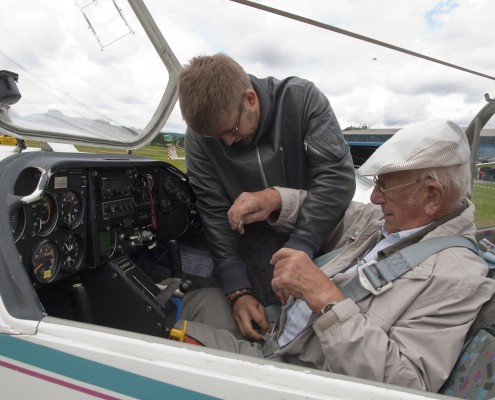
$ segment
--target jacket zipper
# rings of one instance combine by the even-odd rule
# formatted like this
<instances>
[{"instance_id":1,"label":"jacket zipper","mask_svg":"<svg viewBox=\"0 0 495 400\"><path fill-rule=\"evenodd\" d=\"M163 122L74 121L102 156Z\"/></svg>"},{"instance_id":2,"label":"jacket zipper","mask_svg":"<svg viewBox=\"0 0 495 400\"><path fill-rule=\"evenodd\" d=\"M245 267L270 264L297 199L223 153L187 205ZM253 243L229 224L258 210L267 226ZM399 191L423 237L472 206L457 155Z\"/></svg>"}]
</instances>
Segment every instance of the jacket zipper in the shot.
<instances>
[{"instance_id":1,"label":"jacket zipper","mask_svg":"<svg viewBox=\"0 0 495 400\"><path fill-rule=\"evenodd\" d=\"M268 189L268 183L264 171L263 167L259 150L259 147L256 147L256 153L259 166L260 172L264 187ZM282 165L282 169L284 184L285 187L287 187L285 169L285 162L284 164L285 159L284 150L282 146L279 149L281 153L282 157L282 162L281 160Z\"/></svg>"},{"instance_id":2,"label":"jacket zipper","mask_svg":"<svg viewBox=\"0 0 495 400\"><path fill-rule=\"evenodd\" d=\"M264 174L263 166L261 160L260 151L259 153L259 148L257 145L256 150L256 151L259 167L263 184L265 188L268 188L268 185L265 173Z\"/></svg>"},{"instance_id":3,"label":"jacket zipper","mask_svg":"<svg viewBox=\"0 0 495 400\"><path fill-rule=\"evenodd\" d=\"M313 146L309 145L307 141L304 141L304 145L305 151L308 151L308 149L314 153L322 157L324 157L324 155L315 148Z\"/></svg>"},{"instance_id":4,"label":"jacket zipper","mask_svg":"<svg viewBox=\"0 0 495 400\"><path fill-rule=\"evenodd\" d=\"M285 160L284 149L281 145L280 150L282 158L282 162L281 160L282 165L282 169L284 184L285 187L287 187L286 177L285 168Z\"/></svg>"}]
</instances>

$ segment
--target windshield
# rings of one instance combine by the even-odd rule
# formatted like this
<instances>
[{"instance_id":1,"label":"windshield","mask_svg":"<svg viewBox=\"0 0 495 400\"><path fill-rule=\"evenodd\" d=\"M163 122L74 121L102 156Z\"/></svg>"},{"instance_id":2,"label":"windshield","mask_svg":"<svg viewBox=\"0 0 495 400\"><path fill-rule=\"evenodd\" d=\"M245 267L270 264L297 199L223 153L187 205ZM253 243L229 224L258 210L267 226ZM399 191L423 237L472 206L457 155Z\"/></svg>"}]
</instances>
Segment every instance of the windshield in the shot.
<instances>
[{"instance_id":1,"label":"windshield","mask_svg":"<svg viewBox=\"0 0 495 400\"><path fill-rule=\"evenodd\" d=\"M281 78L295 74L313 81L331 101L342 128L361 126L400 128L418 120L448 118L465 127L483 104L483 95L491 89L493 80L366 42L227 0L146 0L145 4L157 24L151 35L164 33L181 65L197 54L227 53L239 61L248 72L260 77L273 76ZM172 77L161 59L171 52L162 44L154 48L133 10L142 0L76 0L72 1L34 0L17 1L5 0L2 4L2 23L0 27L0 69L19 74L18 85L23 98L10 109L11 119L29 129L22 134L50 125L71 134L83 132L81 139L89 144L95 139L108 137L109 145L120 139L127 147L134 142L144 145L142 137ZM489 67L494 44L486 32L494 7L493 2L483 1L475 6L470 2L454 2L423 4L412 2L406 6L380 0L380 7L362 0L341 3L288 1L282 3L270 0L261 3L310 19L419 53L493 78ZM184 133L184 124L172 95L173 111L165 129ZM163 118L159 130L166 124Z\"/></svg>"},{"instance_id":2,"label":"windshield","mask_svg":"<svg viewBox=\"0 0 495 400\"><path fill-rule=\"evenodd\" d=\"M48 0L38 0L34 2L8 2L2 5L2 23L0 27L2 42L0 49L0 70L18 74L17 85L22 98L10 107L9 114L13 123L21 128L8 133L15 135L21 133L24 138L37 139L36 131L43 131L44 136L63 142L72 142L68 137L77 138L74 142L97 146L96 140L109 146L118 145L133 147L136 143L143 144L151 128L150 123L171 78L169 73L127 2L120 0L95 1L85 0L55 2Z\"/></svg>"},{"instance_id":3,"label":"windshield","mask_svg":"<svg viewBox=\"0 0 495 400\"><path fill-rule=\"evenodd\" d=\"M0 133L33 140L71 143L103 148L144 149L160 132L164 134L160 145L183 143L170 133L184 134L185 128L176 99L176 76L180 66L195 55L224 52L239 60L248 72L260 77L298 75L313 81L329 99L343 129L384 127L397 129L422 119L450 118L465 128L485 103L483 95L491 89L493 80L425 61L351 38L225 0L173 0L169 1L147 0L145 5L156 22L145 22L146 13L141 0L8 1L2 3L0 71L15 75L21 98L9 106L8 115L13 124L0 121ZM483 21L492 14L493 2L483 2L478 9L462 2L449 7L419 6L411 21L414 31L402 29L403 6L390 10L381 24L368 17L368 13L379 12L379 7L360 1L340 7L329 6L324 2L315 2L310 8L299 2L284 2L284 6L270 0L266 4L391 42L419 51L423 48L416 40L432 43L425 53L486 73L494 42L485 34ZM477 206L479 226L495 225L495 197L493 164L479 169L473 195ZM495 122L492 118L484 127L478 152L479 163L490 161L495 153ZM179 158L184 158L183 149L177 146ZM458 29L467 24L471 27L469 31ZM464 40L456 34L462 31ZM255 30L252 21L258 22Z\"/></svg>"}]
</instances>

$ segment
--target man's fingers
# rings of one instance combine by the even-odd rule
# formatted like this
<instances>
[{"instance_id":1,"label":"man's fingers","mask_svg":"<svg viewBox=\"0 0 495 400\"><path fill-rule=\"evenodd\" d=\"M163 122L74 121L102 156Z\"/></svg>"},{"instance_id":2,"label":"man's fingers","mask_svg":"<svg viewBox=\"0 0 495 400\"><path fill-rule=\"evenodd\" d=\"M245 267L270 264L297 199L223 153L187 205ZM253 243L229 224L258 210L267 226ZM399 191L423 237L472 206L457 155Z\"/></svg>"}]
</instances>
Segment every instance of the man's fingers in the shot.
<instances>
[{"instance_id":1,"label":"man's fingers","mask_svg":"<svg viewBox=\"0 0 495 400\"><path fill-rule=\"evenodd\" d=\"M262 335L256 330L253 327L250 323L249 324L246 328L246 334L245 336L247 337L255 340L258 341L262 339Z\"/></svg>"},{"instance_id":2,"label":"man's fingers","mask_svg":"<svg viewBox=\"0 0 495 400\"><path fill-rule=\"evenodd\" d=\"M275 253L273 255L270 262L271 265L275 266L277 262L290 256L296 252L296 250L284 247L279 250Z\"/></svg>"},{"instance_id":3,"label":"man's fingers","mask_svg":"<svg viewBox=\"0 0 495 400\"><path fill-rule=\"evenodd\" d=\"M279 299L282 305L286 304L287 301L290 296L290 295L287 291L282 289L283 290L280 290L274 291L276 295Z\"/></svg>"},{"instance_id":4,"label":"man's fingers","mask_svg":"<svg viewBox=\"0 0 495 400\"><path fill-rule=\"evenodd\" d=\"M241 333L244 337L249 338L256 340L261 340L262 337L260 333L256 330L254 328L251 322L251 319L249 315L244 315L239 319L238 323L238 327Z\"/></svg>"},{"instance_id":5,"label":"man's fingers","mask_svg":"<svg viewBox=\"0 0 495 400\"><path fill-rule=\"evenodd\" d=\"M258 331L267 332L270 328L270 326L264 314L264 309L262 313L253 316L252 322L253 328L257 330Z\"/></svg>"},{"instance_id":6,"label":"man's fingers","mask_svg":"<svg viewBox=\"0 0 495 400\"><path fill-rule=\"evenodd\" d=\"M239 224L240 218L233 213L232 208L227 212L228 220L232 230L236 230Z\"/></svg>"},{"instance_id":7,"label":"man's fingers","mask_svg":"<svg viewBox=\"0 0 495 400\"><path fill-rule=\"evenodd\" d=\"M244 221L241 217L241 221L240 219L237 229L237 230L241 235L244 234Z\"/></svg>"},{"instance_id":8,"label":"man's fingers","mask_svg":"<svg viewBox=\"0 0 495 400\"><path fill-rule=\"evenodd\" d=\"M268 330L269 326L264 313L264 308L253 296L243 296L235 302L233 309L233 315L240 332L245 337L256 340L261 340L262 338L261 334L253 327L252 322L253 321L264 330Z\"/></svg>"}]
</instances>

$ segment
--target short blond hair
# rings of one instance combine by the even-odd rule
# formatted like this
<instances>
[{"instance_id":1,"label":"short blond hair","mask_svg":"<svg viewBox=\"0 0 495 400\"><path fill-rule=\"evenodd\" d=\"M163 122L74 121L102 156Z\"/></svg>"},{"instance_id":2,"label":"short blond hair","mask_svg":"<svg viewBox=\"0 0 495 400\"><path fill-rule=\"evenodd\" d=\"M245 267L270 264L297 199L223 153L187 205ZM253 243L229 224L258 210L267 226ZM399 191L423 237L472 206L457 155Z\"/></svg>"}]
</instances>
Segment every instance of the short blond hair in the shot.
<instances>
[{"instance_id":1,"label":"short blond hair","mask_svg":"<svg viewBox=\"0 0 495 400\"><path fill-rule=\"evenodd\" d=\"M248 74L244 70L237 62L222 52L211 56L198 56L191 59L181 72L178 79L178 88L179 102L183 118L187 124L194 132L204 135L211 134L225 117L238 109L240 100L245 90L252 87Z\"/></svg>"}]
</instances>

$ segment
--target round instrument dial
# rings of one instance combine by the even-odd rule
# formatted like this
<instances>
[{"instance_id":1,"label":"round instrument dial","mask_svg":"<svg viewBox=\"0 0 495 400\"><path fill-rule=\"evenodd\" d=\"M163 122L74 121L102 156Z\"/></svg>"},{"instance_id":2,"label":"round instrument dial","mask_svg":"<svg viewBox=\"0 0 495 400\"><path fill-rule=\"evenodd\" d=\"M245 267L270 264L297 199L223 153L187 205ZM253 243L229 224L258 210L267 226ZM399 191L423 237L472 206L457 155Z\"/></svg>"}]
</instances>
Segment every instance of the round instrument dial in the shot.
<instances>
[{"instance_id":1,"label":"round instrument dial","mask_svg":"<svg viewBox=\"0 0 495 400\"><path fill-rule=\"evenodd\" d=\"M82 263L83 255L83 251L84 245L82 237L79 234L75 233L68 236L65 241L63 246L62 253L62 266L64 270L70 273L76 273L80 268Z\"/></svg>"},{"instance_id":2,"label":"round instrument dial","mask_svg":"<svg viewBox=\"0 0 495 400\"><path fill-rule=\"evenodd\" d=\"M14 241L17 242L24 232L25 222L24 210L22 208L18 208L10 213L10 224L12 233L14 236Z\"/></svg>"},{"instance_id":3,"label":"round instrument dial","mask_svg":"<svg viewBox=\"0 0 495 400\"><path fill-rule=\"evenodd\" d=\"M68 228L72 228L77 227L80 223L82 218L83 212L83 200L81 194L77 191L71 190L63 193L61 207L61 216L64 226Z\"/></svg>"},{"instance_id":4,"label":"round instrument dial","mask_svg":"<svg viewBox=\"0 0 495 400\"><path fill-rule=\"evenodd\" d=\"M182 188L178 188L178 189L175 194L177 202L180 204L186 204L190 201L190 197L186 189Z\"/></svg>"},{"instance_id":5,"label":"round instrument dial","mask_svg":"<svg viewBox=\"0 0 495 400\"><path fill-rule=\"evenodd\" d=\"M45 193L42 195L41 199L37 201L31 205L31 216L32 226L33 232L43 236L46 235L52 231L56 223L57 219L57 207L55 201L52 196Z\"/></svg>"},{"instance_id":6,"label":"round instrument dial","mask_svg":"<svg viewBox=\"0 0 495 400\"><path fill-rule=\"evenodd\" d=\"M38 244L33 253L31 263L33 274L36 281L43 284L49 283L55 279L59 271L59 253L56 244L52 242L43 242Z\"/></svg>"},{"instance_id":7,"label":"round instrument dial","mask_svg":"<svg viewBox=\"0 0 495 400\"><path fill-rule=\"evenodd\" d=\"M168 196L164 195L159 205L161 211L165 213L167 213L173 210L173 205L172 201Z\"/></svg>"},{"instance_id":8,"label":"round instrument dial","mask_svg":"<svg viewBox=\"0 0 495 400\"><path fill-rule=\"evenodd\" d=\"M178 187L177 183L173 177L169 176L167 176L164 181L164 188L167 193L173 194L177 191Z\"/></svg>"}]
</instances>

